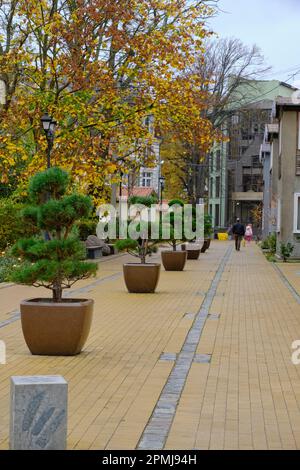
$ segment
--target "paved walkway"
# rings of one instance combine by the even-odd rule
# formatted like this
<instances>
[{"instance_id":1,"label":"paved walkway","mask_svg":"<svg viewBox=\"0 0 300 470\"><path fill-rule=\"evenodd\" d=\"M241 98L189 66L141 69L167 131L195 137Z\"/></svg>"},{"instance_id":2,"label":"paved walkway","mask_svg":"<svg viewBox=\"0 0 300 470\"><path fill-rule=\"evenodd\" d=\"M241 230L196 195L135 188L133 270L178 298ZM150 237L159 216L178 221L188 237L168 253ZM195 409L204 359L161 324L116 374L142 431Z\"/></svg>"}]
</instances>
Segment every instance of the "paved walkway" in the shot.
<instances>
[{"instance_id":1,"label":"paved walkway","mask_svg":"<svg viewBox=\"0 0 300 470\"><path fill-rule=\"evenodd\" d=\"M14 286L0 289L0 339L6 342L8 354L7 365L0 367L0 448L8 448L9 410L9 376L16 375L62 374L69 383L68 448L73 449L124 449L145 448L186 449L300 449L300 366L294 366L291 361L291 343L300 338L300 306L297 299L272 264L267 262L256 246L246 247L239 253L233 252L231 243L213 242L210 250L197 261L189 261L184 273L162 273L157 293L153 295L128 294L125 290L121 273L121 264L128 258L121 256L100 263L99 277L74 286L73 296L80 297L84 294L95 299L95 313L90 337L83 353L75 357L42 357L30 355L24 342L17 311L20 299L37 295L36 289ZM298 274L300 265L280 266L294 288L300 292ZM286 272L292 266L294 271Z\"/></svg>"}]
</instances>

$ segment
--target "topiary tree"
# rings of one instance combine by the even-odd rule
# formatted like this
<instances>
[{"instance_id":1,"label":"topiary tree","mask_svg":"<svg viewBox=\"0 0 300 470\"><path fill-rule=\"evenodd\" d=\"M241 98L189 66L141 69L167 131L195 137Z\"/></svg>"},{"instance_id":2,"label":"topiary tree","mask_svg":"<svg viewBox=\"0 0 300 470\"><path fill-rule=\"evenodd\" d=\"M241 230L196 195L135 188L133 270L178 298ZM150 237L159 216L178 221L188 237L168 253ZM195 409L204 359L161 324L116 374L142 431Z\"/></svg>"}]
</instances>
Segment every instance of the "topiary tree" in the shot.
<instances>
[{"instance_id":1,"label":"topiary tree","mask_svg":"<svg viewBox=\"0 0 300 470\"><path fill-rule=\"evenodd\" d=\"M141 234L136 240L131 238L123 239L118 240L115 245L118 251L126 251L133 256L139 258L142 264L146 264L146 257L157 251L157 246L161 239L160 240L161 234L158 239L151 239L150 236L151 230L150 223L144 222L142 221L135 224L135 228Z\"/></svg>"},{"instance_id":2,"label":"topiary tree","mask_svg":"<svg viewBox=\"0 0 300 470\"><path fill-rule=\"evenodd\" d=\"M171 228L170 229L170 238L169 242L171 245L173 249L173 251L176 251L177 246L178 242L183 241L185 241L184 234L184 223L183 219L181 215L181 221L182 237L179 241L175 236L175 232L176 214L176 210L175 212L173 211L168 215ZM174 199L169 202L169 208L171 208L175 206L183 208L184 207L184 203L182 200L178 199Z\"/></svg>"},{"instance_id":3,"label":"topiary tree","mask_svg":"<svg viewBox=\"0 0 300 470\"><path fill-rule=\"evenodd\" d=\"M31 180L29 186L29 196L34 205L30 206L23 211L22 216L25 224L38 228L41 234L33 237L20 239L12 249L12 255L22 259L22 263L12 272L11 281L18 283L38 287L42 286L52 291L53 302L61 302L63 290L70 288L77 280L85 279L96 272L98 265L84 261L86 254L86 248L72 230L76 220L88 217L93 206L89 197L77 194L66 194L70 182L68 173L58 168L53 167L34 176Z\"/></svg>"}]
</instances>

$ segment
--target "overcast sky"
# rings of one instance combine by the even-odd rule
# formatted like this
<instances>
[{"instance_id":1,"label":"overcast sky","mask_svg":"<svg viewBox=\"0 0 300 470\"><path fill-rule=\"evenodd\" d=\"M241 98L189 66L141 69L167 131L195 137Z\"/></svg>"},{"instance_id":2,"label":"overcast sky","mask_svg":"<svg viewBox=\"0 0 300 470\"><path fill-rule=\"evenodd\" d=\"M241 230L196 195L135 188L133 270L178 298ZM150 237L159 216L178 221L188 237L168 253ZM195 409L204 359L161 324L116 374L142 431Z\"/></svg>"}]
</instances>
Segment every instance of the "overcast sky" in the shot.
<instances>
[{"instance_id":1,"label":"overcast sky","mask_svg":"<svg viewBox=\"0 0 300 470\"><path fill-rule=\"evenodd\" d=\"M221 37L236 37L242 40L246 44L252 45L254 42L260 47L268 65L273 67L272 73L265 77L265 79L279 79L283 81L287 81L291 84L296 82L299 87L300 83L300 0L219 0L219 7L222 10L217 17L211 20L210 24L212 29ZM294 77L290 76L295 73L298 74Z\"/></svg>"}]
</instances>

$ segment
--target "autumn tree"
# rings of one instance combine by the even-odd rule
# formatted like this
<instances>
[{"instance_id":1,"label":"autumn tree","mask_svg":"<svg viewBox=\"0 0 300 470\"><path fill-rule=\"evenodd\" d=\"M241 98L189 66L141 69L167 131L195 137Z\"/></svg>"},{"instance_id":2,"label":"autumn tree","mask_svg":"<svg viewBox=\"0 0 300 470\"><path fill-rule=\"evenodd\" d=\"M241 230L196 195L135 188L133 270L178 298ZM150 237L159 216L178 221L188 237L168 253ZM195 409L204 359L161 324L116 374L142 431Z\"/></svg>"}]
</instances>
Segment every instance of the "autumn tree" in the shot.
<instances>
[{"instance_id":1,"label":"autumn tree","mask_svg":"<svg viewBox=\"0 0 300 470\"><path fill-rule=\"evenodd\" d=\"M217 141L226 136L231 116L244 104L251 102L251 96L257 94L253 80L258 79L269 69L265 64L264 59L259 48L255 45L251 46L244 45L238 38L223 38L205 40L205 54L200 54L190 69L187 65L187 74L196 74L199 79L201 90L206 100L206 106L202 106L202 118L210 122L215 131ZM169 152L167 147L164 152L171 157L167 165L167 174L171 174L174 181L174 168L177 168L177 184L186 195L189 200L195 201L204 195L206 191L209 168L209 148L199 147L198 142L187 141L177 145L175 153ZM173 181L171 187L175 187Z\"/></svg>"},{"instance_id":2,"label":"autumn tree","mask_svg":"<svg viewBox=\"0 0 300 470\"><path fill-rule=\"evenodd\" d=\"M196 0L118 0L112 3L105 0L14 0L9 7L3 1L0 11L0 22L4 31L0 38L1 76L6 75L10 89L5 106L1 109L0 138L0 169L2 182L7 183L10 178L21 177L26 178L45 167L46 141L40 126L40 117L45 110L58 121L58 130L52 154L52 164L70 170L74 182L81 185L97 199L101 199L109 187L109 175L116 179L121 170L124 175L133 166L152 163L153 154L144 150L151 146L154 135L145 124L145 118L152 114L157 128L174 139L180 134L187 141L197 141L201 147L211 141L213 130L201 112L205 101L201 82L202 78L195 74L185 75L184 70L193 64L196 57L204 54L204 41L209 34L205 27L205 19L212 14L211 2Z\"/></svg>"}]
</instances>

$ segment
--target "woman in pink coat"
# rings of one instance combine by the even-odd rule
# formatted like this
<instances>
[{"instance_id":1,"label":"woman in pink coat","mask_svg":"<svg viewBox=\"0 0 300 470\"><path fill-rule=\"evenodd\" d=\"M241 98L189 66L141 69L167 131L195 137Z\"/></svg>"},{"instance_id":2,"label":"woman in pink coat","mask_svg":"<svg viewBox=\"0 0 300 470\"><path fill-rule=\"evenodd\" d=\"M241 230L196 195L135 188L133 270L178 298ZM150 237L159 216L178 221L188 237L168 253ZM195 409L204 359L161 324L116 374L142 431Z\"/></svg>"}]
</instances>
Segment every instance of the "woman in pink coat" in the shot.
<instances>
[{"instance_id":1,"label":"woman in pink coat","mask_svg":"<svg viewBox=\"0 0 300 470\"><path fill-rule=\"evenodd\" d=\"M253 238L253 235L252 224L248 224L246 227L245 234L245 239L248 243L249 245Z\"/></svg>"}]
</instances>

